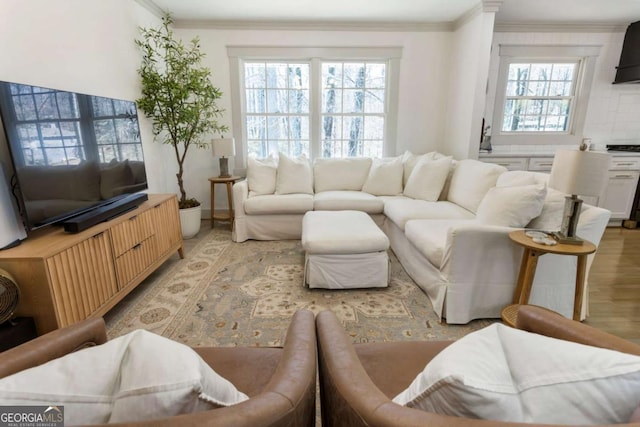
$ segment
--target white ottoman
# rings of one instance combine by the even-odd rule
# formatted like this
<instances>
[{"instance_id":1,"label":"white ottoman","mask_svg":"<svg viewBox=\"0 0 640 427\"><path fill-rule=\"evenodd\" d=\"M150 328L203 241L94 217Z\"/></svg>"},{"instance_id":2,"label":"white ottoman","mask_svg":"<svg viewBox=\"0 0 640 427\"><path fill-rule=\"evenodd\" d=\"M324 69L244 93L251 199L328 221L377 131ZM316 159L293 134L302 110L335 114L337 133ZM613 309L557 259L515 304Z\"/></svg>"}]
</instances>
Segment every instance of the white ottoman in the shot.
<instances>
[{"instance_id":1,"label":"white ottoman","mask_svg":"<svg viewBox=\"0 0 640 427\"><path fill-rule=\"evenodd\" d=\"M368 214L358 211L310 211L304 215L302 227L302 245L305 251L305 275L304 282L311 288L346 289L352 288L387 287L389 280L389 260L387 252L389 241L387 237L378 227Z\"/></svg>"}]
</instances>

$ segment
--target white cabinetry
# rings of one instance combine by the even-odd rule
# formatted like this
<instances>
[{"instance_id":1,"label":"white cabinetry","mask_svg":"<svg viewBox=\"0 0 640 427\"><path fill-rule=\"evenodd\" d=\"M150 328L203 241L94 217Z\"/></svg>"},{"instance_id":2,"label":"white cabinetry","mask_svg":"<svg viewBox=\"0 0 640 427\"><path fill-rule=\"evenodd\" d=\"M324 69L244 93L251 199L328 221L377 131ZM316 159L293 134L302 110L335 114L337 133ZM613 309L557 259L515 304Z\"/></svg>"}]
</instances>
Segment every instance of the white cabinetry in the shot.
<instances>
[{"instance_id":1,"label":"white cabinetry","mask_svg":"<svg viewBox=\"0 0 640 427\"><path fill-rule=\"evenodd\" d=\"M633 203L640 174L640 157L635 157L613 156L610 161L610 167L608 184L600 206L610 210L612 220L625 220L629 218Z\"/></svg>"}]
</instances>

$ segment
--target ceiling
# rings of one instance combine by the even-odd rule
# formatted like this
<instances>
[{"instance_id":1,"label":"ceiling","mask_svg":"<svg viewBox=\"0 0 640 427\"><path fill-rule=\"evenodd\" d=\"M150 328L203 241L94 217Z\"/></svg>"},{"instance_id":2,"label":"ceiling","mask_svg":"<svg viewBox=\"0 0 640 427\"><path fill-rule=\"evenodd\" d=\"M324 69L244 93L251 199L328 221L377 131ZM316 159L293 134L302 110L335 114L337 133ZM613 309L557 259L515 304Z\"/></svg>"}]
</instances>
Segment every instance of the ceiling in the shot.
<instances>
[{"instance_id":1,"label":"ceiling","mask_svg":"<svg viewBox=\"0 0 640 427\"><path fill-rule=\"evenodd\" d=\"M203 22L273 21L284 22L290 21L341 22L432 23L454 22L476 6L481 0L280 0L144 0L143 3L157 10L166 10L172 13L176 22ZM575 23L626 24L640 20L640 0L503 0L496 15L496 23ZM488 1L487 4L499 4L501 1Z\"/></svg>"}]
</instances>

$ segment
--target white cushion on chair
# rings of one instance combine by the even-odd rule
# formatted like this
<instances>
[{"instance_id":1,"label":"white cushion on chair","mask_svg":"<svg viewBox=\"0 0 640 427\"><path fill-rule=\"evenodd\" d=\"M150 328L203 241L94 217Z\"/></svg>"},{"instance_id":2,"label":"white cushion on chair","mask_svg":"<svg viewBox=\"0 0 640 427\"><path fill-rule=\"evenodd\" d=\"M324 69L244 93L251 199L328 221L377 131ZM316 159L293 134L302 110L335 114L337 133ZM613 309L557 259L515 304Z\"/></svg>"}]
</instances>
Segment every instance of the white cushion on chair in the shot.
<instances>
[{"instance_id":1,"label":"white cushion on chair","mask_svg":"<svg viewBox=\"0 0 640 427\"><path fill-rule=\"evenodd\" d=\"M361 191L352 191L345 190L341 191L325 191L314 194L313 210L355 210L365 212L371 214L378 214L383 212L384 206L384 201L378 197L372 195Z\"/></svg>"},{"instance_id":2,"label":"white cushion on chair","mask_svg":"<svg viewBox=\"0 0 640 427\"><path fill-rule=\"evenodd\" d=\"M114 423L147 420L213 409L238 403L248 399L246 395L240 392L228 381L219 375L205 363L195 351L187 346L143 330L138 330L98 346L88 348L4 378L0 380L0 401L4 405L64 405L65 425Z\"/></svg>"},{"instance_id":3,"label":"white cushion on chair","mask_svg":"<svg viewBox=\"0 0 640 427\"><path fill-rule=\"evenodd\" d=\"M640 357L610 350L579 344L522 331L498 323L464 337L453 343L431 360L408 388L393 399L395 403L445 415L524 423L577 424L611 424L628 422L640 399Z\"/></svg>"}]
</instances>

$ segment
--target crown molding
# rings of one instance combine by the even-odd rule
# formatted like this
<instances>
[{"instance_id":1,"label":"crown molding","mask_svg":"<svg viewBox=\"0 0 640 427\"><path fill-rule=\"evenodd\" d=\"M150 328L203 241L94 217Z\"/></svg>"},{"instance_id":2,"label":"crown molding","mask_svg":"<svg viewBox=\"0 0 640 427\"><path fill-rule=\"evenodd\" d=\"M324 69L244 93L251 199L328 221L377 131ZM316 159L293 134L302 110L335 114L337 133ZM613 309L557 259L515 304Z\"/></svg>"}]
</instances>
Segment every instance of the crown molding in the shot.
<instances>
[{"instance_id":1,"label":"crown molding","mask_svg":"<svg viewBox=\"0 0 640 427\"><path fill-rule=\"evenodd\" d=\"M492 13L490 12L497 13L504 0L482 0L482 8L483 12Z\"/></svg>"},{"instance_id":2,"label":"crown molding","mask_svg":"<svg viewBox=\"0 0 640 427\"><path fill-rule=\"evenodd\" d=\"M165 13L165 11L158 6L153 0L135 0L135 1L148 11L154 15L159 18L163 17Z\"/></svg>"},{"instance_id":3,"label":"crown molding","mask_svg":"<svg viewBox=\"0 0 640 427\"><path fill-rule=\"evenodd\" d=\"M218 29L241 30L277 30L300 31L376 31L399 32L444 32L453 31L453 22L385 22L363 21L295 21L253 20L177 20L173 23L175 28L190 29Z\"/></svg>"},{"instance_id":4,"label":"crown molding","mask_svg":"<svg viewBox=\"0 0 640 427\"><path fill-rule=\"evenodd\" d=\"M494 32L548 32L571 33L602 33L625 32L629 23L614 23L592 22L583 22L579 23L573 22L559 22L551 23L529 22L504 22L500 23L495 23Z\"/></svg>"}]
</instances>

